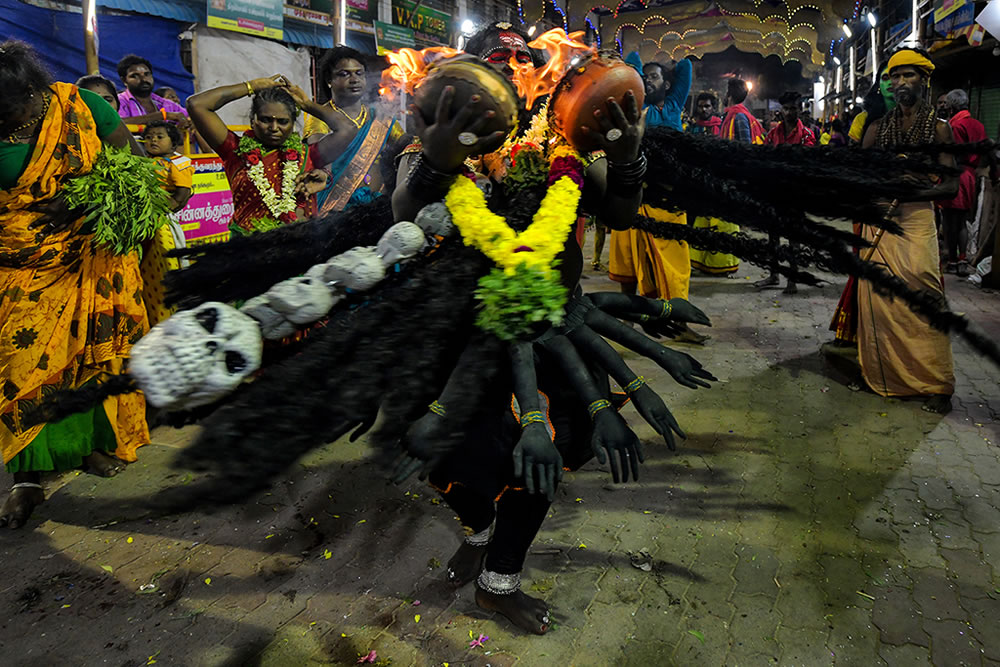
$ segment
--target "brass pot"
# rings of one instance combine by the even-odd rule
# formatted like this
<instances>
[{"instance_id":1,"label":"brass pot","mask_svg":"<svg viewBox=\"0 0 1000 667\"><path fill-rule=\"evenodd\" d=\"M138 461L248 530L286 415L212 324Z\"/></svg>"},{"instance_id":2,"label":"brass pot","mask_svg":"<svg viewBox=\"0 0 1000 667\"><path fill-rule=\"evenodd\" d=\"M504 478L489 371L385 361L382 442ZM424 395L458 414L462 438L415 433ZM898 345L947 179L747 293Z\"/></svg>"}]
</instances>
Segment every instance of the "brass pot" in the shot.
<instances>
[{"instance_id":1,"label":"brass pot","mask_svg":"<svg viewBox=\"0 0 1000 667\"><path fill-rule=\"evenodd\" d=\"M600 51L581 64L569 70L556 86L549 103L549 124L580 153L588 153L600 149L595 141L580 128L584 126L599 132L600 126L593 112L599 110L608 115L607 100L613 97L625 110L624 97L631 89L640 110L644 102L645 90L642 78L636 70L624 62L616 52Z\"/></svg>"}]
</instances>

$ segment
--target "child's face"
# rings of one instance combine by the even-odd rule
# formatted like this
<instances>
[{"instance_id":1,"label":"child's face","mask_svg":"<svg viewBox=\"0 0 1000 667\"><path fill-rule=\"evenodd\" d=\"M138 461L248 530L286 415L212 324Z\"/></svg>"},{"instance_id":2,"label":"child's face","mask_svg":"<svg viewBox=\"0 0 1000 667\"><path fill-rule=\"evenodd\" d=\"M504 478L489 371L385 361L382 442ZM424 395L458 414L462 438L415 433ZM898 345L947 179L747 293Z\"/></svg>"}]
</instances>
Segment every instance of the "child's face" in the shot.
<instances>
[{"instance_id":1,"label":"child's face","mask_svg":"<svg viewBox=\"0 0 1000 667\"><path fill-rule=\"evenodd\" d=\"M144 137L147 154L155 157L160 156L171 155L174 151L174 146L172 141L167 132L164 128L157 127L146 130Z\"/></svg>"}]
</instances>

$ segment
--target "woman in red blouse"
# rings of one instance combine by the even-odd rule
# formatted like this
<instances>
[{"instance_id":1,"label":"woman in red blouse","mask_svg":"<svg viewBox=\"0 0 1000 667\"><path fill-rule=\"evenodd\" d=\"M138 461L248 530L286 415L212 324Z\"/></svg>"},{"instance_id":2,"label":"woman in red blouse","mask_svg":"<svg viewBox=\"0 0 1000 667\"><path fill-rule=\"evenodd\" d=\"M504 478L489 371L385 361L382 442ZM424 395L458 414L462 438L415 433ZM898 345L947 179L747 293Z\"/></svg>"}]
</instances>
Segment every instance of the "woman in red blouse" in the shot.
<instances>
[{"instance_id":1,"label":"woman in red blouse","mask_svg":"<svg viewBox=\"0 0 1000 667\"><path fill-rule=\"evenodd\" d=\"M186 103L190 118L201 135L220 156L233 194L234 214L229 228L235 232L245 234L266 230L308 218L314 213L314 194L325 187L327 175L321 170L313 168L308 149L293 128L299 112L296 103L286 89L290 84L283 75L268 77L207 90L190 97ZM230 102L252 95L251 129L241 137L229 130L216 111Z\"/></svg>"}]
</instances>

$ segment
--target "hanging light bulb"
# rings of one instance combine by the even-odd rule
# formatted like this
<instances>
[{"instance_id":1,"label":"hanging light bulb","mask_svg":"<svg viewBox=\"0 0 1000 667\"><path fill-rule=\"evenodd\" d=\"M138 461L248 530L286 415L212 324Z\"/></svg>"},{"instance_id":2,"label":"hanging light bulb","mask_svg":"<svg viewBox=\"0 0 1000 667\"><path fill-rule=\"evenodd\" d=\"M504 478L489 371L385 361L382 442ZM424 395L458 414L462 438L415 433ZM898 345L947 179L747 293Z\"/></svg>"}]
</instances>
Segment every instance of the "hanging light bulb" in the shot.
<instances>
[{"instance_id":1,"label":"hanging light bulb","mask_svg":"<svg viewBox=\"0 0 1000 667\"><path fill-rule=\"evenodd\" d=\"M841 64L841 61L839 57L835 56L833 58L834 63L838 66L842 65Z\"/></svg>"},{"instance_id":2,"label":"hanging light bulb","mask_svg":"<svg viewBox=\"0 0 1000 667\"><path fill-rule=\"evenodd\" d=\"M867 14L867 20L870 25L870 26L874 28L876 26L877 22L876 18L873 12L869 11Z\"/></svg>"},{"instance_id":3,"label":"hanging light bulb","mask_svg":"<svg viewBox=\"0 0 1000 667\"><path fill-rule=\"evenodd\" d=\"M527 36L531 37L535 34L536 30L536 25L531 25L533 26L530 26L527 32Z\"/></svg>"},{"instance_id":4,"label":"hanging light bulb","mask_svg":"<svg viewBox=\"0 0 1000 667\"><path fill-rule=\"evenodd\" d=\"M467 36L471 35L475 33L475 25L471 19L465 19L461 25L461 32Z\"/></svg>"},{"instance_id":5,"label":"hanging light bulb","mask_svg":"<svg viewBox=\"0 0 1000 667\"><path fill-rule=\"evenodd\" d=\"M842 28L847 38L852 38L853 34L850 27L845 23L843 25L842 23Z\"/></svg>"}]
</instances>

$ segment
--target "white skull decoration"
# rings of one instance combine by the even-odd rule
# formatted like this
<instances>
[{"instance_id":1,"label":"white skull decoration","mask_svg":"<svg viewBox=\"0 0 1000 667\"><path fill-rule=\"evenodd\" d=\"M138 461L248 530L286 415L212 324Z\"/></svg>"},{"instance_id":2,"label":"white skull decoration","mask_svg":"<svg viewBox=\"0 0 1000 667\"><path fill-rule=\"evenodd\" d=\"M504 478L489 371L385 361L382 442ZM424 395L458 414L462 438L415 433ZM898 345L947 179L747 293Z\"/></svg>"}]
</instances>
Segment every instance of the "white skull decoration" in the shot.
<instances>
[{"instance_id":1,"label":"white skull decoration","mask_svg":"<svg viewBox=\"0 0 1000 667\"><path fill-rule=\"evenodd\" d=\"M156 326L132 348L129 371L153 406L173 410L186 409L213 402L231 392L245 379L261 366L262 338L257 322L234 308L218 302L208 302L192 310L180 311Z\"/></svg>"},{"instance_id":2,"label":"white skull decoration","mask_svg":"<svg viewBox=\"0 0 1000 667\"><path fill-rule=\"evenodd\" d=\"M366 291L373 287L385 277L385 267L372 247L357 247L333 258L323 265L322 275L324 280L329 284L333 282L332 289L350 289L354 291Z\"/></svg>"},{"instance_id":3,"label":"white skull decoration","mask_svg":"<svg viewBox=\"0 0 1000 667\"><path fill-rule=\"evenodd\" d=\"M282 315L290 322L301 325L317 321L327 314L334 303L334 297L324 282L316 278L307 275L286 280L274 285L266 294L269 306Z\"/></svg>"},{"instance_id":4,"label":"white skull decoration","mask_svg":"<svg viewBox=\"0 0 1000 667\"><path fill-rule=\"evenodd\" d=\"M426 235L430 237L446 237L450 235L454 229L450 213L445 203L441 202L437 202L423 207L418 213L415 219L414 223L423 230Z\"/></svg>"},{"instance_id":5,"label":"white skull decoration","mask_svg":"<svg viewBox=\"0 0 1000 667\"><path fill-rule=\"evenodd\" d=\"M410 258L418 254L426 242L423 230L415 224L408 222L399 222L386 231L380 239L376 247L376 253L387 268L399 262Z\"/></svg>"}]
</instances>

